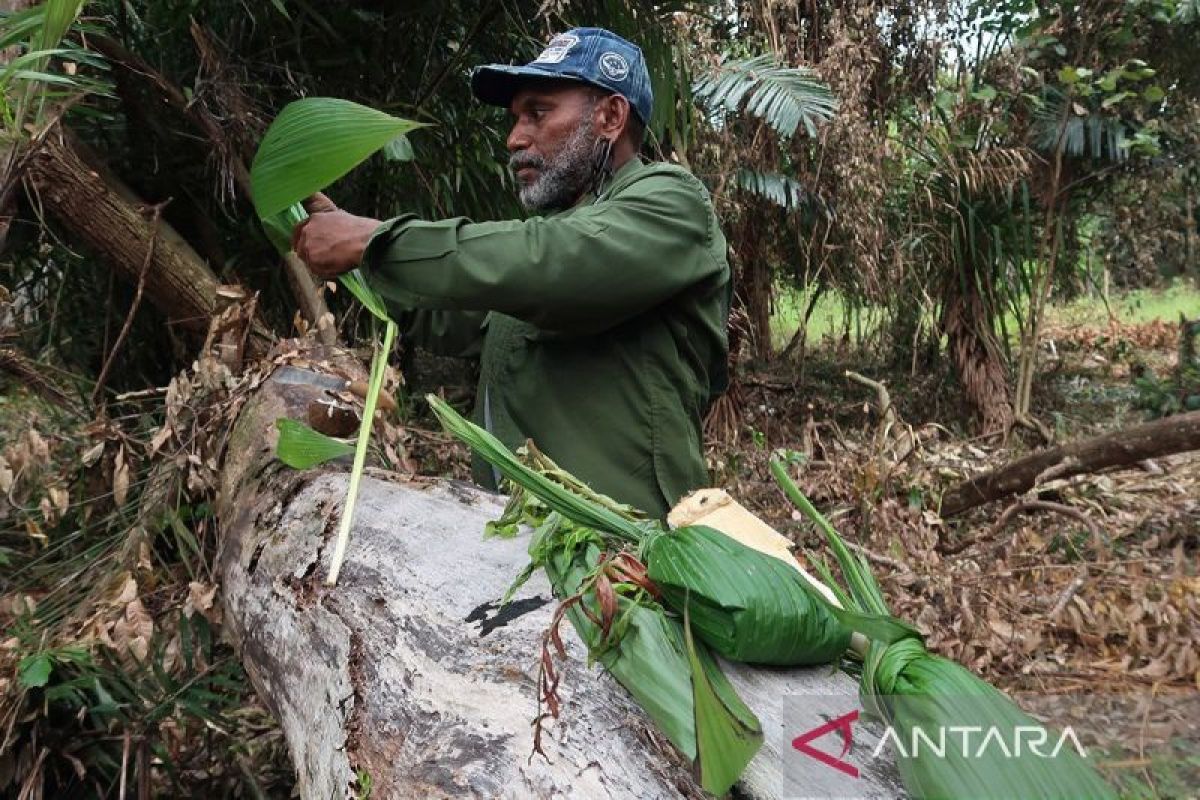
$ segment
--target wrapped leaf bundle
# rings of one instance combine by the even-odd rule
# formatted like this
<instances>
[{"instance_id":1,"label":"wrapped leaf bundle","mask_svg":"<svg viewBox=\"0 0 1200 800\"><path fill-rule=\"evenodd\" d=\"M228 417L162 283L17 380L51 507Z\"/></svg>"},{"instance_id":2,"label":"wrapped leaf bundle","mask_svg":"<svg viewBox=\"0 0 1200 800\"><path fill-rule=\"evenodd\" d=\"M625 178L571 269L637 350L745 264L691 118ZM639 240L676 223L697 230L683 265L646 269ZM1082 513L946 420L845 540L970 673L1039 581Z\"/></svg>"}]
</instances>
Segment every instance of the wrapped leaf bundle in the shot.
<instances>
[{"instance_id":1,"label":"wrapped leaf bundle","mask_svg":"<svg viewBox=\"0 0 1200 800\"><path fill-rule=\"evenodd\" d=\"M804 665L836 662L847 649L853 632L834 616L831 606L809 586L798 571L777 558L752 549L708 526L691 526L648 538L642 549L649 576L662 593L665 602L672 608L688 608L694 633L724 657L737 661L775 665Z\"/></svg>"},{"instance_id":2,"label":"wrapped leaf bundle","mask_svg":"<svg viewBox=\"0 0 1200 800\"><path fill-rule=\"evenodd\" d=\"M1018 707L1011 699L960 665L930 652L916 635L889 644L873 642L864 663L860 691L865 707L887 722L903 745L923 739L936 745L900 752L896 760L907 792L918 798L1021 798L1025 800L1080 798L1099 799L1117 796L1072 745L1037 748L1011 747L1025 734L1045 728ZM774 461L770 467L777 481L792 502L822 530L849 586L843 598L860 611L883 615L889 612L880 588L865 561L853 555L825 517L819 513L788 476L783 464ZM944 732L973 725L980 733L975 748L956 745L935 748ZM993 746L980 747L990 738Z\"/></svg>"},{"instance_id":3,"label":"wrapped leaf bundle","mask_svg":"<svg viewBox=\"0 0 1200 800\"><path fill-rule=\"evenodd\" d=\"M1045 726L1021 710L1011 699L957 663L930 653L918 639L907 639L888 646L875 645L866 663L861 687L864 703L890 724L905 749L897 755L896 762L906 789L916 798L1028 798L1032 800L1052 800L1116 798L1116 794L1084 760L1072 742L1049 734L1042 746L1028 746ZM943 732L955 726L975 726L980 732L968 742L951 736L940 754L911 746L920 737L937 744Z\"/></svg>"}]
</instances>

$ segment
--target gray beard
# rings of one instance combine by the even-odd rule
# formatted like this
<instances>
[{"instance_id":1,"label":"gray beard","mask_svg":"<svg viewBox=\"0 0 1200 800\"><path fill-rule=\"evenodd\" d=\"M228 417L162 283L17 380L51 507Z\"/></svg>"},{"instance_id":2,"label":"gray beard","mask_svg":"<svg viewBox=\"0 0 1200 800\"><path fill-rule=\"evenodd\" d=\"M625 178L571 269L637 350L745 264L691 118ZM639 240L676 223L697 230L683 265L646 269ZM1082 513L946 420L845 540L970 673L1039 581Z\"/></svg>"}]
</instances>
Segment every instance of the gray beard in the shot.
<instances>
[{"instance_id":1,"label":"gray beard","mask_svg":"<svg viewBox=\"0 0 1200 800\"><path fill-rule=\"evenodd\" d=\"M566 209L574 205L588 188L591 181L594 149L597 138L590 115L586 115L558 153L548 161L535 156L517 153L510 158L509 166L515 169L528 165L537 167L539 171L538 177L531 183L519 189L519 200L528 211L539 213Z\"/></svg>"}]
</instances>

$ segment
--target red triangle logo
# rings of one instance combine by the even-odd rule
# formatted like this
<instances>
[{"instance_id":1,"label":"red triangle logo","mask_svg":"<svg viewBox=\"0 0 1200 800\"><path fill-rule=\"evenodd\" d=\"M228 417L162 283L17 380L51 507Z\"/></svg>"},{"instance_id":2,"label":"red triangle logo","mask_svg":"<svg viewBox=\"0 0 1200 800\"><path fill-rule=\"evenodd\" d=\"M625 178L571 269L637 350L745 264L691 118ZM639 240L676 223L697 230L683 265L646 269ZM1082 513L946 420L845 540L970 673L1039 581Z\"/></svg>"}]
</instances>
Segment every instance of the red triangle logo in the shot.
<instances>
[{"instance_id":1,"label":"red triangle logo","mask_svg":"<svg viewBox=\"0 0 1200 800\"><path fill-rule=\"evenodd\" d=\"M852 723L858 719L860 711L856 709L848 713L797 737L792 742L793 748L829 766L855 778L859 778L859 769L842 759L850 750L852 743ZM840 755L835 757L826 752L812 747L809 743L835 730L841 733L843 745Z\"/></svg>"}]
</instances>

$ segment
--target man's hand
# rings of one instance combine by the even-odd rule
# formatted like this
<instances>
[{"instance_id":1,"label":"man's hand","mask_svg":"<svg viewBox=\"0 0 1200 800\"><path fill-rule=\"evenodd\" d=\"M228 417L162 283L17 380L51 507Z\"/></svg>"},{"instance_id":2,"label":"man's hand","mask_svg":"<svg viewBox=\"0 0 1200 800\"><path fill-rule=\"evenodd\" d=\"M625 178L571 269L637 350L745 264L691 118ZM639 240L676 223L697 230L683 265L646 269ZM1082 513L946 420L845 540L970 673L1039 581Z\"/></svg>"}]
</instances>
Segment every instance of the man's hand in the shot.
<instances>
[{"instance_id":1,"label":"man's hand","mask_svg":"<svg viewBox=\"0 0 1200 800\"><path fill-rule=\"evenodd\" d=\"M380 224L380 220L353 215L340 209L323 193L317 193L303 202L310 216L295 227L292 237L292 248L316 276L323 278L332 278L358 266L370 237Z\"/></svg>"}]
</instances>

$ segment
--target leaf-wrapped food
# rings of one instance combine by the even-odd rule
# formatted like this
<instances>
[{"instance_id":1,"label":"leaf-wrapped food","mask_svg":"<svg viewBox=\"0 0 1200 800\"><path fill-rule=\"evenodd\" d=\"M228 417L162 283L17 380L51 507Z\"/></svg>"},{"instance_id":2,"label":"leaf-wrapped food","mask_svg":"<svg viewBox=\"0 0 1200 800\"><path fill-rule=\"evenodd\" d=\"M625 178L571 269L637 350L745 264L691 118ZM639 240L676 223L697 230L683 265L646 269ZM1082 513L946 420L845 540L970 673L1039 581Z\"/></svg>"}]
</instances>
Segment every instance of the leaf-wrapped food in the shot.
<instances>
[{"instance_id":1,"label":"leaf-wrapped food","mask_svg":"<svg viewBox=\"0 0 1200 800\"><path fill-rule=\"evenodd\" d=\"M917 798L954 798L1056 800L1079 798L1098 800L1116 797L1113 791L1081 756L1070 739L1062 740L1022 710L1010 698L957 663L931 653L917 639L907 639L888 646L874 645L864 668L861 689L864 704L888 722L900 742L910 750L898 752L896 760L906 790ZM943 731L963 730L963 726L973 726L980 732L968 748L952 736L941 754L910 747L918 731L931 741L938 741ZM1028 747L1029 736L1043 730L1047 741L1043 748ZM1027 747L1019 747L1024 733ZM979 744L991 740L990 747Z\"/></svg>"},{"instance_id":2,"label":"leaf-wrapped food","mask_svg":"<svg viewBox=\"0 0 1200 800\"><path fill-rule=\"evenodd\" d=\"M694 633L720 654L735 661L779 665L799 665L835 662L848 647L852 631L842 623L796 570L774 557L752 549L707 526L691 526L650 538L643 551L650 579L659 587L668 606L679 609L687 605Z\"/></svg>"},{"instance_id":3,"label":"leaf-wrapped food","mask_svg":"<svg viewBox=\"0 0 1200 800\"><path fill-rule=\"evenodd\" d=\"M1020 743L1022 732L1045 732L1043 726L1019 708L1013 700L959 664L929 652L917 635L886 644L878 641L867 652L859 690L865 706L888 723L901 743L913 743L918 734L937 742L944 731L965 731L967 725L980 732L980 740ZM945 746L940 754L929 747L898 753L897 762L906 791L916 798L1028 798L1032 800L1065 800L1069 798L1113 798L1114 792L1072 746L1054 747L1048 756L1032 747L1005 749L1004 745L970 748ZM863 558L854 556L830 523L792 481L783 464L773 460L770 470L791 501L823 531L851 591L843 596L860 611L868 610L880 616L889 612L880 587Z\"/></svg>"}]
</instances>

